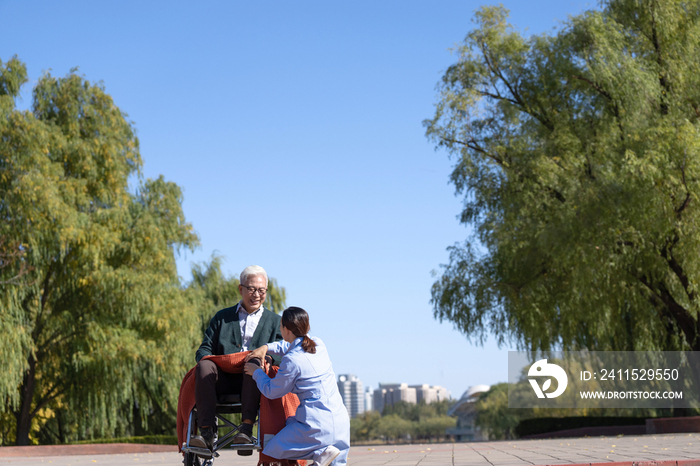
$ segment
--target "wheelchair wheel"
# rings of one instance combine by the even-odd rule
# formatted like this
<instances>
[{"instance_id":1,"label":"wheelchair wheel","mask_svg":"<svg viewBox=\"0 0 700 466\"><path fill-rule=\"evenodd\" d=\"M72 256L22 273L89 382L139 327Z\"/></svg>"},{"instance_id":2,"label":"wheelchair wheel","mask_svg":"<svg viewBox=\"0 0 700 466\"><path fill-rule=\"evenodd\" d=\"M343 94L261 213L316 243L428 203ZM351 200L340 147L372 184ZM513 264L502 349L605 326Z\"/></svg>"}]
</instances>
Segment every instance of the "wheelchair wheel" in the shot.
<instances>
[{"instance_id":1,"label":"wheelchair wheel","mask_svg":"<svg viewBox=\"0 0 700 466\"><path fill-rule=\"evenodd\" d=\"M186 453L183 460L184 466L202 466L203 462L203 460L199 457L193 453Z\"/></svg>"}]
</instances>

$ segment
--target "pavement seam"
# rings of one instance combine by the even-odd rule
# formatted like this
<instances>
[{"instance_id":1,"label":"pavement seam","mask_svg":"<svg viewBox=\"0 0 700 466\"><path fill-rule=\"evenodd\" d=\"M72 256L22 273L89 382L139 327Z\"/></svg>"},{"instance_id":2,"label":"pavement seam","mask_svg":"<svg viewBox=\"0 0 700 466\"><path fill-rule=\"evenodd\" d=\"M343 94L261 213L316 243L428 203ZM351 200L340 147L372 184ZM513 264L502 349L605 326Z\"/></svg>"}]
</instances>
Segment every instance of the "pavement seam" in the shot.
<instances>
[{"instance_id":1,"label":"pavement seam","mask_svg":"<svg viewBox=\"0 0 700 466\"><path fill-rule=\"evenodd\" d=\"M416 464L416 466L418 466L428 455L428 453L426 453Z\"/></svg>"},{"instance_id":2,"label":"pavement seam","mask_svg":"<svg viewBox=\"0 0 700 466\"><path fill-rule=\"evenodd\" d=\"M512 456L520 460L520 461L527 462L531 464L535 464L513 453L508 453L512 455Z\"/></svg>"},{"instance_id":3,"label":"pavement seam","mask_svg":"<svg viewBox=\"0 0 700 466\"><path fill-rule=\"evenodd\" d=\"M482 454L471 446L471 445L468 446L475 452L484 458L490 465L494 466L494 464L483 454Z\"/></svg>"},{"instance_id":4,"label":"pavement seam","mask_svg":"<svg viewBox=\"0 0 700 466\"><path fill-rule=\"evenodd\" d=\"M387 465L393 461L401 457L401 455L400 454L395 457L388 460L388 461L384 463L383 462L381 466Z\"/></svg>"},{"instance_id":5,"label":"pavement seam","mask_svg":"<svg viewBox=\"0 0 700 466\"><path fill-rule=\"evenodd\" d=\"M557 464L571 464L571 461L566 462L566 460L550 454L541 452L536 452L541 455L549 457L557 461L561 461L563 463L554 463ZM533 464L535 463L530 463Z\"/></svg>"},{"instance_id":6,"label":"pavement seam","mask_svg":"<svg viewBox=\"0 0 700 466\"><path fill-rule=\"evenodd\" d=\"M552 455L535 451L515 447L516 450L533 454L538 454L544 456L548 456L556 460L563 461L567 461ZM537 464L522 457L517 455L509 450L498 450L499 452L508 454L522 461L528 462L532 465ZM590 456L589 454L585 456ZM561 463L564 464L566 463Z\"/></svg>"},{"instance_id":7,"label":"pavement seam","mask_svg":"<svg viewBox=\"0 0 700 466\"><path fill-rule=\"evenodd\" d=\"M393 461L399 459L403 456L406 456L401 453L397 452L398 453L399 453L396 457L389 460L389 461L385 463L384 462L382 466L388 464ZM418 466L429 454L430 453L426 453L416 464L415 466Z\"/></svg>"}]
</instances>

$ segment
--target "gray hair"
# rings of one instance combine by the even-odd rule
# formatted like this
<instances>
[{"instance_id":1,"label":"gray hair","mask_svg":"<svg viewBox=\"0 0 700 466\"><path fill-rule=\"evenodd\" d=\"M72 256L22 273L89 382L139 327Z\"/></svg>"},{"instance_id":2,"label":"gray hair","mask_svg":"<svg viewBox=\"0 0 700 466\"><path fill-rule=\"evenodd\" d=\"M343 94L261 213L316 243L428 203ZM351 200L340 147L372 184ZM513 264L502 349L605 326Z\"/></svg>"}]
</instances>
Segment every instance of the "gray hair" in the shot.
<instances>
[{"instance_id":1,"label":"gray hair","mask_svg":"<svg viewBox=\"0 0 700 466\"><path fill-rule=\"evenodd\" d=\"M242 285L246 283L249 277L258 276L264 276L267 286L268 279L267 272L261 267L256 265L252 265L247 267L241 272L240 277L240 282Z\"/></svg>"}]
</instances>

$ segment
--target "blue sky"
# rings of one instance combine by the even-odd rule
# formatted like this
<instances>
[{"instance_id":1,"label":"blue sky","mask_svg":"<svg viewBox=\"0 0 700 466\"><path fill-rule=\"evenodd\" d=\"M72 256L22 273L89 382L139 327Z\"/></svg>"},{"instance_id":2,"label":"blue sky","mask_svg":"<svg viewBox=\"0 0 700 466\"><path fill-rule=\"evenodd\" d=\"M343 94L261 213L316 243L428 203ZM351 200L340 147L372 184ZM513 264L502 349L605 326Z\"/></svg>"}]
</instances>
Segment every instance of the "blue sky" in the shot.
<instances>
[{"instance_id":1,"label":"blue sky","mask_svg":"<svg viewBox=\"0 0 700 466\"><path fill-rule=\"evenodd\" d=\"M259 264L287 290L287 304L301 306L311 314L312 334L326 341L337 374L352 373L374 389L379 382L442 385L458 397L471 385L507 381L507 346L498 348L491 337L483 347L470 343L448 323L434 320L430 303L431 272L447 261L446 247L464 240L470 231L456 220L462 206L448 180L452 162L425 138L421 121L433 115L438 80L456 57L449 51L473 28L472 13L487 1L234 2L36 1L0 0L0 60L16 55L27 64L31 82L24 90L22 107L31 103L31 86L46 70L61 77L76 65L89 81L100 81L137 128L146 177L163 176L183 188L185 214L201 238L201 249L180 257L177 268L184 281L190 279L190 263L208 260L214 252L225 257L224 270L235 276L247 265ZM596 6L594 1L503 1L511 11L511 23L526 33L550 32L569 16Z\"/></svg>"}]
</instances>

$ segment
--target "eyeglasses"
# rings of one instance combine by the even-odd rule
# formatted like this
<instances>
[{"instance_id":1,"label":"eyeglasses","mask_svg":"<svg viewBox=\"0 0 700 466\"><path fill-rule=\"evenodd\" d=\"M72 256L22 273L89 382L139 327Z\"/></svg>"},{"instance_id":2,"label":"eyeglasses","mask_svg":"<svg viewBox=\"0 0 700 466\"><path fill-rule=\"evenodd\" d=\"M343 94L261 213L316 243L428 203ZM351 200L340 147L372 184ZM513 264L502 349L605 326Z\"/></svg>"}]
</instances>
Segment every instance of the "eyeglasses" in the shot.
<instances>
[{"instance_id":1,"label":"eyeglasses","mask_svg":"<svg viewBox=\"0 0 700 466\"><path fill-rule=\"evenodd\" d=\"M264 296L266 293L267 289L265 288L261 288L249 287L241 285L242 286L252 295L259 293L260 296Z\"/></svg>"}]
</instances>

